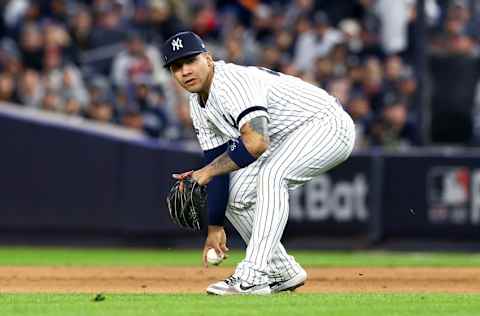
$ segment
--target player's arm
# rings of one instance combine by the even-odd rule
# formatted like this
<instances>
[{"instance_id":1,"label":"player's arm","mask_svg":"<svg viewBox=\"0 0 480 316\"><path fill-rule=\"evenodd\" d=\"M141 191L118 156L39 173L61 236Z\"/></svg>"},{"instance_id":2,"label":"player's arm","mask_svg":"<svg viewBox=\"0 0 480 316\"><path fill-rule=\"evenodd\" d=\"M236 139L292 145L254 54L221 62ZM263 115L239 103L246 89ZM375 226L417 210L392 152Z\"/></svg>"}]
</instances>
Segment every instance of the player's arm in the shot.
<instances>
[{"instance_id":1,"label":"player's arm","mask_svg":"<svg viewBox=\"0 0 480 316\"><path fill-rule=\"evenodd\" d=\"M230 181L229 174L225 174L213 177L207 187L207 191L208 199L207 203L208 215L208 233L203 250L203 262L205 266L208 266L207 259L207 253L210 248L214 248L218 255L228 256L225 254L228 250L226 236L225 232L223 228L225 221L225 214L228 202ZM225 152L228 148L228 142L215 148L204 151L204 161L207 166L209 164Z\"/></svg>"},{"instance_id":2,"label":"player's arm","mask_svg":"<svg viewBox=\"0 0 480 316\"><path fill-rule=\"evenodd\" d=\"M214 248L218 255L225 255L228 250L226 243L226 235L223 226L228 199L229 179L228 173L244 167L252 163L262 155L267 149L269 145L268 126L268 122L266 117L259 116L253 118L242 126L240 130L241 134L235 145L229 147L225 144L210 151L205 152L206 156L213 157L223 151L218 157L214 159L203 168L193 172L192 176L198 183L203 184L210 183L207 187L208 197L208 215L209 219L208 234L204 245L203 254L203 261L205 266L208 266L207 259L207 253L210 248Z\"/></svg>"},{"instance_id":3,"label":"player's arm","mask_svg":"<svg viewBox=\"0 0 480 316\"><path fill-rule=\"evenodd\" d=\"M220 226L224 226L225 218L225 213L228 201L229 189L230 182L229 173L213 177L207 187L208 201L207 205L208 211L208 221L209 225ZM228 148L228 143L209 150L204 150L204 162L206 166L211 163L225 152Z\"/></svg>"},{"instance_id":4,"label":"player's arm","mask_svg":"<svg viewBox=\"0 0 480 316\"><path fill-rule=\"evenodd\" d=\"M200 184L207 184L213 177L229 173L245 167L257 160L268 148L270 142L268 134L268 121L266 117L262 116L258 116L253 118L242 126L240 130L241 135L236 141L231 144L229 149L203 168L193 173L192 177Z\"/></svg>"}]
</instances>

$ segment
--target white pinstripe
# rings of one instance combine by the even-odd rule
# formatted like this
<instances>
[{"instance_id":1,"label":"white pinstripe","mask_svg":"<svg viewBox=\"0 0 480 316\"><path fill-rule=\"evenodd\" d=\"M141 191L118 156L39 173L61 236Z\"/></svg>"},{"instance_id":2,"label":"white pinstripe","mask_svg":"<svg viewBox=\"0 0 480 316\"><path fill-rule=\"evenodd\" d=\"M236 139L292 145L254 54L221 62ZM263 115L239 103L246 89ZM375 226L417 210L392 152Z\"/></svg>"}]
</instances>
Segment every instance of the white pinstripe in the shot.
<instances>
[{"instance_id":1,"label":"white pinstripe","mask_svg":"<svg viewBox=\"0 0 480 316\"><path fill-rule=\"evenodd\" d=\"M320 118L316 117L290 135L274 152L271 156L261 162L261 166L251 169L259 169L256 186L253 191L257 191L256 206L254 213L253 226L250 218L242 218L244 228L252 227L245 260L238 265L236 272L242 279L252 283L264 283L271 273L277 255L283 259L282 268L290 272L286 273L295 273L297 268L296 263L288 257L284 251L277 253L281 247L280 240L288 218L288 190L293 189L310 180L314 177L334 167L348 158L353 148L354 135L353 123L348 115L340 110L336 116ZM250 208L252 204L249 200Z\"/></svg>"},{"instance_id":2,"label":"white pinstripe","mask_svg":"<svg viewBox=\"0 0 480 316\"><path fill-rule=\"evenodd\" d=\"M196 94L190 97L191 114L202 149L207 150L217 147L229 140L240 136L239 130L244 123L257 116L267 116L269 120L270 147L256 162L247 167L231 173L229 200L226 215L248 245L245 258L237 267L235 274L247 282L256 284L289 279L302 269L294 259L288 255L280 242L288 217L289 210L288 191L294 189L347 159L353 149L354 137L354 127L351 119L338 104L334 98L321 89L290 76L276 76L253 67L246 67L216 62L214 77L206 105L201 107ZM253 106L265 107L269 111L255 110L239 119L240 113Z\"/></svg>"}]
</instances>

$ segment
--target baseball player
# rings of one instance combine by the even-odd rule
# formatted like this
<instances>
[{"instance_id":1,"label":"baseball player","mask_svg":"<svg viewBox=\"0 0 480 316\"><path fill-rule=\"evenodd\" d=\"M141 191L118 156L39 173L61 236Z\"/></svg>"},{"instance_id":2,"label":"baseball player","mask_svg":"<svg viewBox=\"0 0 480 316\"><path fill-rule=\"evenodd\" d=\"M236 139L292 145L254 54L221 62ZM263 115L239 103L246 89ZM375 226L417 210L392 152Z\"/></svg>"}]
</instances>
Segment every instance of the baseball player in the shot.
<instances>
[{"instance_id":1,"label":"baseball player","mask_svg":"<svg viewBox=\"0 0 480 316\"><path fill-rule=\"evenodd\" d=\"M225 217L233 224L247 244L246 256L237 266L233 275L225 280L209 285L207 293L220 295L243 294L267 294L296 289L305 283L307 274L292 256L288 255L280 241L289 215L289 192L344 161L350 156L354 143L354 124L337 100L325 91L298 78L257 67L247 67L213 60L200 37L191 32L181 32L168 39L162 46L165 66L169 68L176 81L190 93L190 110L195 130L205 158L205 166L198 170L186 172L175 176L179 178L191 177L201 185L208 185L208 235L205 242L203 256L206 265L206 252L212 248L221 255L228 251L224 227Z\"/></svg>"}]
</instances>

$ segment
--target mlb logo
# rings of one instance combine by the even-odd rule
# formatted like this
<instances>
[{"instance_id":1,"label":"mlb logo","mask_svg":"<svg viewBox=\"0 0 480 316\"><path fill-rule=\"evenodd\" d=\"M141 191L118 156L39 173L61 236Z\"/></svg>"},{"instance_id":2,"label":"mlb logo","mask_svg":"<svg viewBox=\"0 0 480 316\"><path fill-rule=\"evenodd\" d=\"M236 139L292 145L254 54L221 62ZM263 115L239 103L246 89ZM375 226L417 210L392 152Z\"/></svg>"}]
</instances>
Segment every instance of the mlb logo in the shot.
<instances>
[{"instance_id":1,"label":"mlb logo","mask_svg":"<svg viewBox=\"0 0 480 316\"><path fill-rule=\"evenodd\" d=\"M433 222L439 223L444 222L463 223L467 219L470 206L471 184L471 173L468 167L435 167L429 170L427 177L427 201L429 208L429 219Z\"/></svg>"}]
</instances>

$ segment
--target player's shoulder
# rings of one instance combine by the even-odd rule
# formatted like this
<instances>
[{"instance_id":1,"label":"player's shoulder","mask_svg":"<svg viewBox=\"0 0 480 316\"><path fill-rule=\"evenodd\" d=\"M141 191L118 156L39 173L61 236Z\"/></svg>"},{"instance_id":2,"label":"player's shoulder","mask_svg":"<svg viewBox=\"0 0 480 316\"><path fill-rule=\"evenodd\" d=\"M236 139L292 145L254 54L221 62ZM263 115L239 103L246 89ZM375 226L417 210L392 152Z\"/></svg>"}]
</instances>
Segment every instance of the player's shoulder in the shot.
<instances>
[{"instance_id":1,"label":"player's shoulder","mask_svg":"<svg viewBox=\"0 0 480 316\"><path fill-rule=\"evenodd\" d=\"M222 61L217 63L218 67L218 75L216 83L218 84L218 90L222 91L228 94L231 87L244 87L248 86L250 87L257 86L257 82L261 81L264 79L261 73L258 69L258 67L251 66L247 66L231 63L226 63Z\"/></svg>"},{"instance_id":2,"label":"player's shoulder","mask_svg":"<svg viewBox=\"0 0 480 316\"><path fill-rule=\"evenodd\" d=\"M240 74L238 75L251 73L253 67L246 66L233 63L227 63L221 60L215 62L215 65L218 70L218 73L222 76L224 76L228 78L228 75L235 74Z\"/></svg>"}]
</instances>

